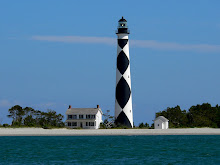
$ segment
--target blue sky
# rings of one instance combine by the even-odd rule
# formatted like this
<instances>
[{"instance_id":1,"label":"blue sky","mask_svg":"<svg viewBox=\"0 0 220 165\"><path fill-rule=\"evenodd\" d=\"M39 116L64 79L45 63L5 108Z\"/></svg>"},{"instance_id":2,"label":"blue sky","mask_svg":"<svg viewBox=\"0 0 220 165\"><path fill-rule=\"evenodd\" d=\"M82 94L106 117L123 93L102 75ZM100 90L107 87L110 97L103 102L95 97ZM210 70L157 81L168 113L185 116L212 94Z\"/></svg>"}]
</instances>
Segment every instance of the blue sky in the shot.
<instances>
[{"instance_id":1,"label":"blue sky","mask_svg":"<svg viewBox=\"0 0 220 165\"><path fill-rule=\"evenodd\" d=\"M95 107L98 103L103 111L110 110L113 116L114 112L116 71L116 37L117 22L123 16L127 19L130 32L129 38L130 42L131 74L134 120L135 125L144 122L152 123L156 112L178 105L187 110L190 106L207 102L213 105L219 104L220 96L220 78L218 73L220 69L220 29L219 10L220 2L216 0L211 1L205 0L165 1L161 0L151 1L105 1L43 0L33 1L23 0L17 1L0 1L0 119L0 123L11 123L6 116L10 107L16 104L42 110L52 109L64 115L68 106L77 107Z\"/></svg>"}]
</instances>

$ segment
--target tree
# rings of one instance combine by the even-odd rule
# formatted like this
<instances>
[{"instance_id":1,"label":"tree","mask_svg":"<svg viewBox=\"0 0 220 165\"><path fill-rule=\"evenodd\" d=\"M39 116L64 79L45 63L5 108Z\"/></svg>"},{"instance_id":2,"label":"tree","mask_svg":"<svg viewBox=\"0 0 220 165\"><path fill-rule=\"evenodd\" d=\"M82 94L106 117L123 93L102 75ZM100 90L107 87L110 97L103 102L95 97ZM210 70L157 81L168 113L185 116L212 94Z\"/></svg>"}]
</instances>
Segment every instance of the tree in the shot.
<instances>
[{"instance_id":1,"label":"tree","mask_svg":"<svg viewBox=\"0 0 220 165\"><path fill-rule=\"evenodd\" d=\"M147 128L149 128L149 125L146 121L145 126Z\"/></svg>"},{"instance_id":2,"label":"tree","mask_svg":"<svg viewBox=\"0 0 220 165\"><path fill-rule=\"evenodd\" d=\"M105 128L110 128L115 127L114 121L115 123L114 117L110 115L110 110L107 110L107 112L103 114L104 120L103 124L102 122L102 127Z\"/></svg>"},{"instance_id":3,"label":"tree","mask_svg":"<svg viewBox=\"0 0 220 165\"><path fill-rule=\"evenodd\" d=\"M9 112L8 118L9 117L13 119L12 124L12 125L16 125L20 126L22 124L22 120L25 113L24 112L24 111L21 106L17 105L14 106L8 110Z\"/></svg>"},{"instance_id":4,"label":"tree","mask_svg":"<svg viewBox=\"0 0 220 165\"><path fill-rule=\"evenodd\" d=\"M42 117L43 117L42 119L43 123L42 123L43 125L42 126L46 125L49 126L60 127L64 126L64 122L63 124L62 120L64 116L60 114L57 115L56 112L57 111L51 110L50 109L46 112L48 113L42 113Z\"/></svg>"},{"instance_id":5,"label":"tree","mask_svg":"<svg viewBox=\"0 0 220 165\"><path fill-rule=\"evenodd\" d=\"M215 119L217 127L220 128L220 109L219 106L216 114L216 119Z\"/></svg>"},{"instance_id":6,"label":"tree","mask_svg":"<svg viewBox=\"0 0 220 165\"><path fill-rule=\"evenodd\" d=\"M169 120L169 123L170 127L214 127L212 128L220 127L220 108L217 104L215 107L210 106L212 105L208 103L204 103L201 105L197 104L196 106L191 106L188 111L184 110L182 112L179 106L177 106L173 108L169 108L169 107L165 110L161 112L156 113L156 117L160 116L164 116L165 117Z\"/></svg>"},{"instance_id":7,"label":"tree","mask_svg":"<svg viewBox=\"0 0 220 165\"><path fill-rule=\"evenodd\" d=\"M24 114L24 120L23 124L26 126L36 126L35 111L33 108L29 107L26 107L23 109L24 111L25 116Z\"/></svg>"},{"instance_id":8,"label":"tree","mask_svg":"<svg viewBox=\"0 0 220 165\"><path fill-rule=\"evenodd\" d=\"M147 123L144 124L143 122L139 124L139 128L149 128L149 124Z\"/></svg>"},{"instance_id":9,"label":"tree","mask_svg":"<svg viewBox=\"0 0 220 165\"><path fill-rule=\"evenodd\" d=\"M188 114L188 117L190 122L190 126L193 127L214 127L212 126L217 125L213 122L214 120L216 115L215 110L217 108L211 106L209 103L204 103L201 105L198 104L198 105L190 107Z\"/></svg>"},{"instance_id":10,"label":"tree","mask_svg":"<svg viewBox=\"0 0 220 165\"><path fill-rule=\"evenodd\" d=\"M56 111L50 110L49 110L46 112L42 112L39 110L34 110L33 108L29 107L22 108L21 106L17 105L8 110L9 112L9 113L8 117L12 118L12 125L15 126L15 125L18 126L24 125L25 126L31 126L50 127L63 127L64 125L64 123L62 121L64 116L60 114L57 114Z\"/></svg>"},{"instance_id":11,"label":"tree","mask_svg":"<svg viewBox=\"0 0 220 165\"><path fill-rule=\"evenodd\" d=\"M165 110L161 112L156 113L156 117L161 116L162 116L166 117L169 121L170 127L177 127L175 128L181 127L185 127L188 121L186 113L186 110L181 110L180 106L176 105L178 106L171 108L169 107Z\"/></svg>"},{"instance_id":12,"label":"tree","mask_svg":"<svg viewBox=\"0 0 220 165\"><path fill-rule=\"evenodd\" d=\"M154 123L152 123L150 129L154 129Z\"/></svg>"},{"instance_id":13,"label":"tree","mask_svg":"<svg viewBox=\"0 0 220 165\"><path fill-rule=\"evenodd\" d=\"M139 128L143 128L144 127L144 123L143 122L139 124Z\"/></svg>"},{"instance_id":14,"label":"tree","mask_svg":"<svg viewBox=\"0 0 220 165\"><path fill-rule=\"evenodd\" d=\"M32 115L28 115L28 116L24 118L24 125L27 126L33 126L31 127L36 126L36 121L33 117Z\"/></svg>"}]
</instances>

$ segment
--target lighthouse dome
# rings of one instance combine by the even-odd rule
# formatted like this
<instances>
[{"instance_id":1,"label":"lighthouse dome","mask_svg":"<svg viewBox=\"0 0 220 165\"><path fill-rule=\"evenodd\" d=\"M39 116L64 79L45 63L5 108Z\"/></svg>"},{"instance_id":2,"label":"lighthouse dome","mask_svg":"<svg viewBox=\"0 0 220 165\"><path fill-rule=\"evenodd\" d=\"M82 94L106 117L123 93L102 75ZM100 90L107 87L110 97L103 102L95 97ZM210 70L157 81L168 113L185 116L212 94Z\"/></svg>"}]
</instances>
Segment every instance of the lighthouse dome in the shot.
<instances>
[{"instance_id":1,"label":"lighthouse dome","mask_svg":"<svg viewBox=\"0 0 220 165\"><path fill-rule=\"evenodd\" d=\"M129 34L129 32L127 24L127 20L122 17L118 22L118 31L117 29L116 34L123 33Z\"/></svg>"},{"instance_id":2,"label":"lighthouse dome","mask_svg":"<svg viewBox=\"0 0 220 165\"><path fill-rule=\"evenodd\" d=\"M122 18L117 22L127 22L127 20L123 18L123 15Z\"/></svg>"}]
</instances>

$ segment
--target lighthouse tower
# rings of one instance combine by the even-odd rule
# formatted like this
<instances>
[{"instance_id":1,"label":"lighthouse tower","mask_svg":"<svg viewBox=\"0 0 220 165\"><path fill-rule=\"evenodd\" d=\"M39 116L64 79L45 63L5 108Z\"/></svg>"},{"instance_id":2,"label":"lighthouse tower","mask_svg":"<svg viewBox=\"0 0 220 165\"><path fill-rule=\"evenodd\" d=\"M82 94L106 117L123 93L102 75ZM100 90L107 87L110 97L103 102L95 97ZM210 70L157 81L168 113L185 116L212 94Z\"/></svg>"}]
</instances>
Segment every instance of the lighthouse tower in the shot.
<instances>
[{"instance_id":1,"label":"lighthouse tower","mask_svg":"<svg viewBox=\"0 0 220 165\"><path fill-rule=\"evenodd\" d=\"M117 59L116 80L116 90L115 111L115 120L116 124L123 125L124 125L130 128L133 128L133 116L132 105L131 84L130 68L129 47L129 42L128 38L129 32L127 25L127 21L122 17L118 22L118 29L116 33L118 37L117 52Z\"/></svg>"}]
</instances>

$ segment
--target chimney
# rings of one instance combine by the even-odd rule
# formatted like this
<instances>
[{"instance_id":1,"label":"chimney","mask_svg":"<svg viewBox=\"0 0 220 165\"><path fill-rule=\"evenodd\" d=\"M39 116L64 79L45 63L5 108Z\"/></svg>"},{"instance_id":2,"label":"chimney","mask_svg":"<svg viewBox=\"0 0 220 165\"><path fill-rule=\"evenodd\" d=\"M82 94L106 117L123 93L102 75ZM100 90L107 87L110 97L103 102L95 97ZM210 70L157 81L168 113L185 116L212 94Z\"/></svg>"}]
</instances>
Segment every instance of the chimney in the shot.
<instances>
[{"instance_id":1,"label":"chimney","mask_svg":"<svg viewBox=\"0 0 220 165\"><path fill-rule=\"evenodd\" d=\"M70 104L68 109L71 109L72 108Z\"/></svg>"},{"instance_id":2,"label":"chimney","mask_svg":"<svg viewBox=\"0 0 220 165\"><path fill-rule=\"evenodd\" d=\"M99 107L99 105L97 105L97 110Z\"/></svg>"}]
</instances>

